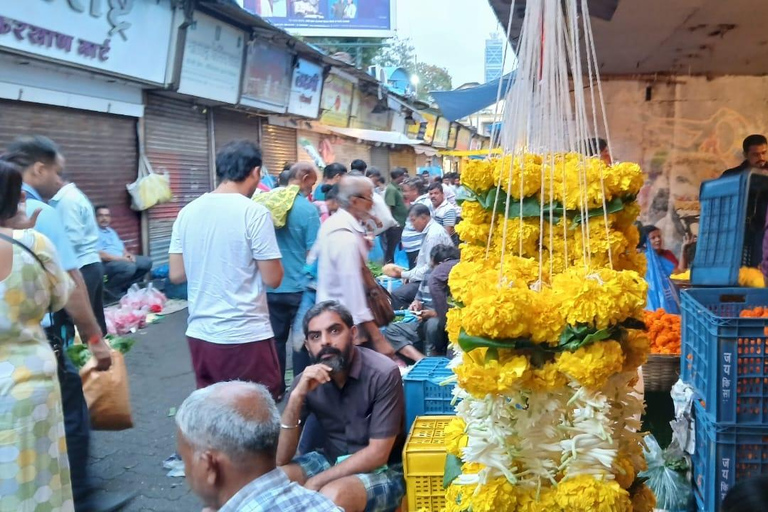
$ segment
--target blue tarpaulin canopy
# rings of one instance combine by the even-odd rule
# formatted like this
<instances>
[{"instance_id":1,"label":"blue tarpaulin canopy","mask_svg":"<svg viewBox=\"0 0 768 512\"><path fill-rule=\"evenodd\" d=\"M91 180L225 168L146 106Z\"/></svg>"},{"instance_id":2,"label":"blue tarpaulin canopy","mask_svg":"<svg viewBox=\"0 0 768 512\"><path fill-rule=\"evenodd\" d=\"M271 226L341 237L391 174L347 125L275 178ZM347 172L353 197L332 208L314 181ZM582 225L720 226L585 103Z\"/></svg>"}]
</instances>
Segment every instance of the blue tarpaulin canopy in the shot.
<instances>
[{"instance_id":1,"label":"blue tarpaulin canopy","mask_svg":"<svg viewBox=\"0 0 768 512\"><path fill-rule=\"evenodd\" d=\"M446 118L450 121L454 121L463 118L481 110L495 103L498 95L499 81L503 80L501 92L503 97L508 89L510 81L514 80L514 72L510 72L499 79L475 87L452 91L435 91L430 93L437 103L442 114Z\"/></svg>"}]
</instances>

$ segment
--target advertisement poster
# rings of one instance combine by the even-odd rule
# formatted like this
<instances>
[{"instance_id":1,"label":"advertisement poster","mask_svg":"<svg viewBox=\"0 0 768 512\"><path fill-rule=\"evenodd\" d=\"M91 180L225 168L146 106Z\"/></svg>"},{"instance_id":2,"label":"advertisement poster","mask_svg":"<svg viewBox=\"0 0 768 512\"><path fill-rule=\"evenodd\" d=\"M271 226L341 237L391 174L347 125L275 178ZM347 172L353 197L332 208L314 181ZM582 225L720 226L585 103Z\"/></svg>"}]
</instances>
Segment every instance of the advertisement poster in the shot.
<instances>
[{"instance_id":1,"label":"advertisement poster","mask_svg":"<svg viewBox=\"0 0 768 512\"><path fill-rule=\"evenodd\" d=\"M314 119L318 117L321 97L323 78L323 68L319 65L310 62L303 59L299 59L293 73L290 96L288 107L288 113Z\"/></svg>"},{"instance_id":2,"label":"advertisement poster","mask_svg":"<svg viewBox=\"0 0 768 512\"><path fill-rule=\"evenodd\" d=\"M447 145L449 136L450 128L450 123L445 117L440 117L437 121L435 129L434 134L432 145L437 148L445 148Z\"/></svg>"},{"instance_id":3,"label":"advertisement poster","mask_svg":"<svg viewBox=\"0 0 768 512\"><path fill-rule=\"evenodd\" d=\"M241 104L279 113L285 113L291 88L293 54L262 41L253 41L248 48L246 68L243 80L243 90L241 100Z\"/></svg>"},{"instance_id":4,"label":"advertisement poster","mask_svg":"<svg viewBox=\"0 0 768 512\"><path fill-rule=\"evenodd\" d=\"M459 126L457 123L451 123L450 127L448 140L447 149L452 149L456 148L456 145Z\"/></svg>"},{"instance_id":5,"label":"advertisement poster","mask_svg":"<svg viewBox=\"0 0 768 512\"><path fill-rule=\"evenodd\" d=\"M324 84L321 102L321 107L322 111L320 120L324 125L339 127L347 127L349 123L349 118L352 104L353 88L354 87L352 83L336 75L331 74L326 79Z\"/></svg>"},{"instance_id":6,"label":"advertisement poster","mask_svg":"<svg viewBox=\"0 0 768 512\"><path fill-rule=\"evenodd\" d=\"M472 132L462 126L459 130L457 139L455 149L465 151L470 149L470 147L472 136Z\"/></svg>"},{"instance_id":7,"label":"advertisement poster","mask_svg":"<svg viewBox=\"0 0 768 512\"><path fill-rule=\"evenodd\" d=\"M423 135L423 139L426 144L432 144L435 135L435 131L437 119L436 115L424 112L419 112L425 120L426 118L426 127Z\"/></svg>"},{"instance_id":8,"label":"advertisement poster","mask_svg":"<svg viewBox=\"0 0 768 512\"><path fill-rule=\"evenodd\" d=\"M359 37L391 37L395 35L395 0L237 0L243 8L264 18L274 25L287 31L306 36Z\"/></svg>"}]
</instances>

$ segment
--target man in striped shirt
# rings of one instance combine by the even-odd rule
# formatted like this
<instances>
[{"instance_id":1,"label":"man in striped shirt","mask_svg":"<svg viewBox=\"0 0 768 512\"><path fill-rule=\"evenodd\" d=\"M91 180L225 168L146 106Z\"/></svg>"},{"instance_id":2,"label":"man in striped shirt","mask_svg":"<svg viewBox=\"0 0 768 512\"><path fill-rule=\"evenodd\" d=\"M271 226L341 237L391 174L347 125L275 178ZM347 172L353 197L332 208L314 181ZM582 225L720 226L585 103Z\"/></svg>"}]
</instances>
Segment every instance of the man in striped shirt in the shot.
<instances>
[{"instance_id":1,"label":"man in striped shirt","mask_svg":"<svg viewBox=\"0 0 768 512\"><path fill-rule=\"evenodd\" d=\"M408 218L406 221L401 238L401 245L407 256L409 264L409 269L414 269L424 237L424 233L416 230ZM408 209L415 204L423 204L432 210L432 204L426 189L426 184L420 177L414 177L403 182L402 185L403 196Z\"/></svg>"},{"instance_id":2,"label":"man in striped shirt","mask_svg":"<svg viewBox=\"0 0 768 512\"><path fill-rule=\"evenodd\" d=\"M441 183L433 183L428 189L429 197L433 206L433 218L439 224L444 227L449 236L455 241L455 226L457 222L457 218L455 206L448 202L445 197Z\"/></svg>"}]
</instances>

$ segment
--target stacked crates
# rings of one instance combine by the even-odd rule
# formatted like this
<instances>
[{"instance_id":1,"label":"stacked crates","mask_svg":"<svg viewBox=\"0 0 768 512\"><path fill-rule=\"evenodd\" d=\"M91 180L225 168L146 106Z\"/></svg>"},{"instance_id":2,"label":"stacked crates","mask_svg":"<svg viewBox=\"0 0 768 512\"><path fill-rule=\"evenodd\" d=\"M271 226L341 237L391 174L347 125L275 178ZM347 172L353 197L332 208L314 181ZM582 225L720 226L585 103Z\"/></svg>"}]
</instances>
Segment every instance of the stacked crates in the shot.
<instances>
[{"instance_id":1,"label":"stacked crates","mask_svg":"<svg viewBox=\"0 0 768 512\"><path fill-rule=\"evenodd\" d=\"M403 468L407 491L406 496L408 512L431 511L441 511L445 506L445 491L443 487L444 472L446 457L446 450L444 442L444 430L453 417L449 416L420 416L415 419L406 443L403 454Z\"/></svg>"},{"instance_id":2,"label":"stacked crates","mask_svg":"<svg viewBox=\"0 0 768 512\"><path fill-rule=\"evenodd\" d=\"M768 347L768 318L739 317L742 311L759 306L768 306L768 289L732 288L689 289L682 293L682 334L681 379L694 389L695 433L695 452L692 457L694 497L701 512L716 512L728 491L737 481L753 476L768 473L768 359L766 355Z\"/></svg>"},{"instance_id":3,"label":"stacked crates","mask_svg":"<svg viewBox=\"0 0 768 512\"><path fill-rule=\"evenodd\" d=\"M456 383L444 383L453 376L452 370L448 367L449 359L442 357L428 357L417 362L404 378L406 430L410 429L417 416L424 415L454 415L453 392Z\"/></svg>"}]
</instances>

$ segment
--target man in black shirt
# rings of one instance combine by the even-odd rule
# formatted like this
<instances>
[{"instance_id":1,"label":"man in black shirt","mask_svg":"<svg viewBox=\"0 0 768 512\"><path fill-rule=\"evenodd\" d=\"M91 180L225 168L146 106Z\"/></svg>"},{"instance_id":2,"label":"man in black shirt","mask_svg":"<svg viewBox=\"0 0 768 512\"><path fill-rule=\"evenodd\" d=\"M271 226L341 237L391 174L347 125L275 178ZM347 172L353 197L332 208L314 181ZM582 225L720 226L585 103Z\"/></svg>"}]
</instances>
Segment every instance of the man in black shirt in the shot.
<instances>
[{"instance_id":1,"label":"man in black shirt","mask_svg":"<svg viewBox=\"0 0 768 512\"><path fill-rule=\"evenodd\" d=\"M764 135L754 134L745 138L743 142L743 152L745 159L739 166L727 170L720 176L723 177L747 170L753 169L755 170L768 171L768 141Z\"/></svg>"}]
</instances>

